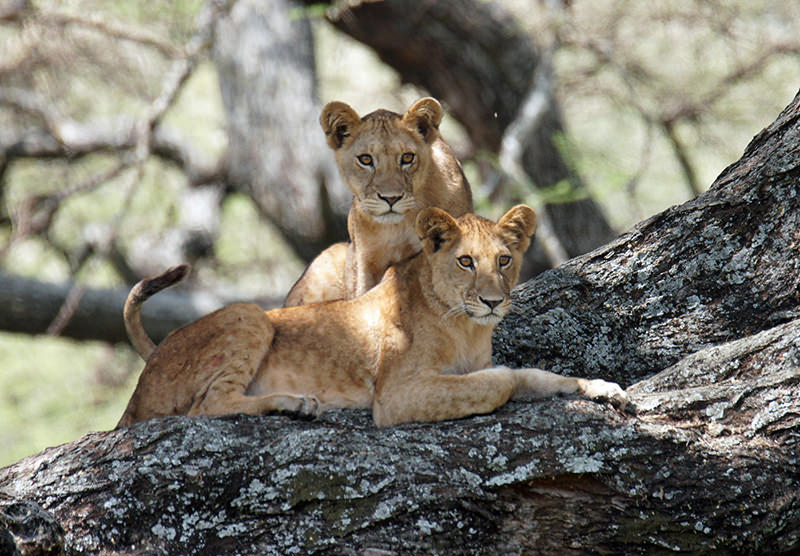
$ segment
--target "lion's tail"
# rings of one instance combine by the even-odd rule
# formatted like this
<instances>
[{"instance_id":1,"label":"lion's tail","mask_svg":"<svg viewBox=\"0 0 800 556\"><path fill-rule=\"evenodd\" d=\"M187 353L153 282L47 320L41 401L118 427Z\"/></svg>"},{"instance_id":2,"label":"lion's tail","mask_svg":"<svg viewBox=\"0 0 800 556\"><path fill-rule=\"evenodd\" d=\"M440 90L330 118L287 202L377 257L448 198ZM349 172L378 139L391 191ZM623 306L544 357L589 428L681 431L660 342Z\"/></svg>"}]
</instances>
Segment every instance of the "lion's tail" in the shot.
<instances>
[{"instance_id":1,"label":"lion's tail","mask_svg":"<svg viewBox=\"0 0 800 556\"><path fill-rule=\"evenodd\" d=\"M155 349L155 344L144 329L141 319L141 308L145 301L158 292L177 283L184 278L190 269L189 265L183 264L171 268L157 276L140 281L132 288L126 300L123 313L125 326L129 339L136 350L146 361Z\"/></svg>"}]
</instances>

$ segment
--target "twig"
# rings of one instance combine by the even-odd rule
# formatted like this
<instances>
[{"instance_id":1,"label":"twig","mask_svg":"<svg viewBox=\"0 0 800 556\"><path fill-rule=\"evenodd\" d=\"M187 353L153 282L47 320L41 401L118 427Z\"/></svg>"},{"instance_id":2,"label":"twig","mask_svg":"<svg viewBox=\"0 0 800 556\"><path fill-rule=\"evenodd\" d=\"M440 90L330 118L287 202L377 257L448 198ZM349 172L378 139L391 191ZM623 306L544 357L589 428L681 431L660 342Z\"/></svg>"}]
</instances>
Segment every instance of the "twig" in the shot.
<instances>
[{"instance_id":1,"label":"twig","mask_svg":"<svg viewBox=\"0 0 800 556\"><path fill-rule=\"evenodd\" d=\"M644 218L642 208L636 198L638 185L642 177L649 166L652 154L653 138L653 123L645 119L644 122L646 132L645 139L642 146L642 150L637 168L627 181L625 185L625 189L629 202L630 211L635 217L637 221Z\"/></svg>"},{"instance_id":2,"label":"twig","mask_svg":"<svg viewBox=\"0 0 800 556\"><path fill-rule=\"evenodd\" d=\"M74 26L92 29L114 38L133 42L156 49L168 58L179 58L184 56L184 50L161 40L154 36L136 29L132 29L118 22L103 21L99 16L81 16L55 11L46 11L40 10L35 13L37 22L44 25L67 26Z\"/></svg>"},{"instance_id":3,"label":"twig","mask_svg":"<svg viewBox=\"0 0 800 556\"><path fill-rule=\"evenodd\" d=\"M46 334L52 336L59 336L64 329L73 318L87 289L85 285L74 284L68 293L56 316L46 330Z\"/></svg>"},{"instance_id":4,"label":"twig","mask_svg":"<svg viewBox=\"0 0 800 556\"><path fill-rule=\"evenodd\" d=\"M685 147L682 143L676 132L672 121L665 120L660 122L661 126L670 142L676 157L680 165L687 183L692 193L695 197L702 193L693 164L692 165Z\"/></svg>"}]
</instances>

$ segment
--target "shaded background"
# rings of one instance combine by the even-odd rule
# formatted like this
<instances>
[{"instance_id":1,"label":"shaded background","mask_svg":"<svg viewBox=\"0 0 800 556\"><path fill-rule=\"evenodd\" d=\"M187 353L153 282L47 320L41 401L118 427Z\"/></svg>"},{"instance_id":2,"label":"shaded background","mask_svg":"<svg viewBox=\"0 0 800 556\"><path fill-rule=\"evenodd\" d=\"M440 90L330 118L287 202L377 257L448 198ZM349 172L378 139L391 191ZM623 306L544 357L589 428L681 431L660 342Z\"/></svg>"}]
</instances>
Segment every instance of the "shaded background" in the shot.
<instances>
[{"instance_id":1,"label":"shaded background","mask_svg":"<svg viewBox=\"0 0 800 556\"><path fill-rule=\"evenodd\" d=\"M113 428L143 366L139 357L117 339L121 318L113 295L99 295L103 288L123 290L140 278L187 260L195 269L177 306L202 312L231 299L256 299L266 307L277 305L315 252L343 236L348 200L316 120L324 102L343 99L362 114L382 106L401 112L422 94L437 96L448 112L441 130L464 164L481 214L496 217L515 202L528 202L544 217L539 241L526 263L530 275L601 244L643 218L700 193L727 164L737 160L748 141L792 99L800 82L800 5L787 2L663 2L655 6L633 1L383 2L338 4L242 0L225 2L171 1L0 2L0 326L0 466L92 430ZM109 306L107 317L78 318L80 303ZM45 304L52 286L61 293Z\"/></svg>"}]
</instances>

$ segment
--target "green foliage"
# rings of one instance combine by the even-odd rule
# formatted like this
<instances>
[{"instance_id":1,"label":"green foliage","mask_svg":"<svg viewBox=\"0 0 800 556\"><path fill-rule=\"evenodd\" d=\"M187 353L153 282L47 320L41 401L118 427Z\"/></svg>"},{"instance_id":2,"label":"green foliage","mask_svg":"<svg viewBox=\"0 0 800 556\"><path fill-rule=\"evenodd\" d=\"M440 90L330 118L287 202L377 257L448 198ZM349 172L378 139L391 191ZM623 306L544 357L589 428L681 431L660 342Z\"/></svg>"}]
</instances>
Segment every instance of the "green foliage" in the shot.
<instances>
[{"instance_id":1,"label":"green foliage","mask_svg":"<svg viewBox=\"0 0 800 556\"><path fill-rule=\"evenodd\" d=\"M0 467L45 448L73 440L89 431L112 429L121 415L134 386L142 361L130 349L91 342L75 342L58 338L36 337L14 334L0 334L0 360L2 367L0 380Z\"/></svg>"}]
</instances>

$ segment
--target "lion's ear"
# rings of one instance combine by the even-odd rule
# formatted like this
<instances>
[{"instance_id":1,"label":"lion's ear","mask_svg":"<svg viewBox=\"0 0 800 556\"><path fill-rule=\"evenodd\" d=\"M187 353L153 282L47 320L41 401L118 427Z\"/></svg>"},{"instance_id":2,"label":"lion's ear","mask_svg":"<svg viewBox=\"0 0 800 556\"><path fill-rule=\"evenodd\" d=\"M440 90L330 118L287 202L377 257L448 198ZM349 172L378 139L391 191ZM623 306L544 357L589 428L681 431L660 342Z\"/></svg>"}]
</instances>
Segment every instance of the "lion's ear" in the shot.
<instances>
[{"instance_id":1,"label":"lion's ear","mask_svg":"<svg viewBox=\"0 0 800 556\"><path fill-rule=\"evenodd\" d=\"M459 227L455 219L442 209L432 207L420 211L417 216L415 226L416 232L423 245L423 249L429 253L434 253L447 244L453 241L459 237L460 233Z\"/></svg>"},{"instance_id":2,"label":"lion's ear","mask_svg":"<svg viewBox=\"0 0 800 556\"><path fill-rule=\"evenodd\" d=\"M324 107L320 116L320 124L326 136L329 146L335 150L341 148L347 138L353 136L361 121L357 113L348 105L342 102L335 101L329 103Z\"/></svg>"},{"instance_id":3,"label":"lion's ear","mask_svg":"<svg viewBox=\"0 0 800 556\"><path fill-rule=\"evenodd\" d=\"M500 218L498 225L505 240L509 246L514 248L523 253L528 249L530 242L530 238L534 233L536 226L536 216L534 210L525 205L517 205L509 210L505 215Z\"/></svg>"},{"instance_id":4,"label":"lion's ear","mask_svg":"<svg viewBox=\"0 0 800 556\"><path fill-rule=\"evenodd\" d=\"M441 105L436 99L429 97L425 97L415 102L403 117L403 122L412 129L420 133L425 142L430 142L434 133L438 128L442 120L443 112Z\"/></svg>"}]
</instances>

